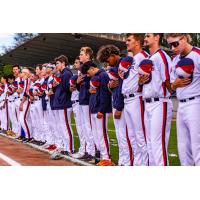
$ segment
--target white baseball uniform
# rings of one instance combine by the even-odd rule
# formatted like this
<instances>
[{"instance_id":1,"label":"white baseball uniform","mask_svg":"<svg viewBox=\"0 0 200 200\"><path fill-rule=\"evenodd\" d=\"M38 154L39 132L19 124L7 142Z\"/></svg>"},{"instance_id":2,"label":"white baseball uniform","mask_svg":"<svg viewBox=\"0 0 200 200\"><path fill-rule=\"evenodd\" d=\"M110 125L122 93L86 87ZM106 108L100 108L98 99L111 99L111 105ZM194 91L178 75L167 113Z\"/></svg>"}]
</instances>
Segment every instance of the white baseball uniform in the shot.
<instances>
[{"instance_id":1,"label":"white baseball uniform","mask_svg":"<svg viewBox=\"0 0 200 200\"><path fill-rule=\"evenodd\" d=\"M200 49L196 47L193 47L191 52L184 58L189 58L193 60L194 64L193 80L190 84L184 87L178 88L176 90L177 98L179 102L177 113L177 138L179 157L181 165L200 165ZM171 83L178 77L176 73L176 63L183 58L178 54L173 61L173 66L171 74Z\"/></svg>"},{"instance_id":2,"label":"white baseball uniform","mask_svg":"<svg viewBox=\"0 0 200 200\"><path fill-rule=\"evenodd\" d=\"M1 95L1 108L2 106L1 115L1 128L5 130L8 130L9 126L9 122L8 109L7 97L7 93L8 85L6 84L4 84L4 88L5 86L3 93Z\"/></svg>"},{"instance_id":3,"label":"white baseball uniform","mask_svg":"<svg viewBox=\"0 0 200 200\"><path fill-rule=\"evenodd\" d=\"M163 50L159 49L154 54L150 56L150 60L152 60L153 64L152 79L148 84L144 84L142 93L145 104L145 127L147 142L147 146L149 157L149 165L167 165L168 161L168 157L167 152L171 123L172 115L172 103L170 99L170 94L166 88L165 81L170 79L169 75L171 68L171 59Z\"/></svg>"},{"instance_id":4,"label":"white baseball uniform","mask_svg":"<svg viewBox=\"0 0 200 200\"><path fill-rule=\"evenodd\" d=\"M144 104L142 98L142 93L137 91L139 90L138 81L139 78L138 73L138 69L140 62L144 59L148 58L148 54L146 52L142 51L134 56L133 59L133 64L125 74L122 87L122 93L124 96L124 113L126 124L127 124L128 134L133 152L134 156L134 165L138 166L143 165L148 165L148 158L146 140L145 130L144 123Z\"/></svg>"}]
</instances>

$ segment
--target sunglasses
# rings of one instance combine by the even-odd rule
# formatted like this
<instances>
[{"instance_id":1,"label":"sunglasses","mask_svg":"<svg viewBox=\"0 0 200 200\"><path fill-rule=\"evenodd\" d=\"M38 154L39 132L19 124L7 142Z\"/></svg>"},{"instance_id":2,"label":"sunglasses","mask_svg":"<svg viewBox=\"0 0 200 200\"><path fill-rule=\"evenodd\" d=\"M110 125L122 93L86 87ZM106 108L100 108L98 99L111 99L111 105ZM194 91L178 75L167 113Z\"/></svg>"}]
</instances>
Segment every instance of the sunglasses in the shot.
<instances>
[{"instance_id":1,"label":"sunglasses","mask_svg":"<svg viewBox=\"0 0 200 200\"><path fill-rule=\"evenodd\" d=\"M168 43L169 48L172 49L173 46L175 48L178 47L180 43L178 42L184 37L182 37L177 41L173 41L175 42Z\"/></svg>"}]
</instances>

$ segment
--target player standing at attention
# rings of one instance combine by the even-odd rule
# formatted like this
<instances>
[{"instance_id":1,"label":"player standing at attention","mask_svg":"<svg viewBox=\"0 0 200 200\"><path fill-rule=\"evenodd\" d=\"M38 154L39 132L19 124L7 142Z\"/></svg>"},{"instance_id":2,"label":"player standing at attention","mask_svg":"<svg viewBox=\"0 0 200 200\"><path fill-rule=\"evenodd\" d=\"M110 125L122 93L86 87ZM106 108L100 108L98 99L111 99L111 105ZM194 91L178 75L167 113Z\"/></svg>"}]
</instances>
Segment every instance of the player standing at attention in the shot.
<instances>
[{"instance_id":1,"label":"player standing at attention","mask_svg":"<svg viewBox=\"0 0 200 200\"><path fill-rule=\"evenodd\" d=\"M81 71L83 74L87 74L87 76L91 77L90 84L90 90L89 90L91 94L89 103L89 107L91 115L91 123L93 136L97 150L100 151L100 158L95 158L93 157L89 162L93 164L94 164L96 160L96 165L99 160L97 159L101 160L98 165L101 165L101 163L106 161L112 165L110 155L109 145L108 130L107 131L108 119L109 115L112 111L111 98L111 94L107 86L109 79L108 75L104 69L99 69L95 63L91 61L88 61L82 65L82 67Z\"/></svg>"},{"instance_id":2,"label":"player standing at attention","mask_svg":"<svg viewBox=\"0 0 200 200\"><path fill-rule=\"evenodd\" d=\"M170 33L166 35L167 41L172 51L176 54L178 54L173 61L173 66L171 74L171 88L176 92L179 103L177 114L177 139L179 156L181 165L200 165L200 121L199 123L200 115L200 49L191 45L190 42L191 39L189 35L184 33Z\"/></svg>"},{"instance_id":3,"label":"player standing at attention","mask_svg":"<svg viewBox=\"0 0 200 200\"><path fill-rule=\"evenodd\" d=\"M91 123L91 118L89 110L89 103L90 95L89 91L90 87L90 80L91 78L85 75L81 74L78 76L77 83L77 88L79 91L79 100L80 108L81 116L80 114L81 120L81 122L83 126L83 131L86 143L86 154L80 159L85 159L89 161L91 159L94 157L96 152L94 139L92 134ZM79 54L80 61L82 64L93 59L93 52L91 48L89 47L82 47L80 50L80 56Z\"/></svg>"},{"instance_id":4,"label":"player standing at attention","mask_svg":"<svg viewBox=\"0 0 200 200\"><path fill-rule=\"evenodd\" d=\"M144 103L142 99L142 95L141 90L138 84L139 75L138 72L139 65L141 61L149 57L149 56L142 48L144 41L144 34L127 33L127 37L126 42L128 52L131 52L133 55L133 62L126 72L120 71L120 75L123 80L122 89L122 93L124 96L124 113L127 126L127 131L131 142L136 141L135 149L132 150L135 152L134 164L137 166L148 165L148 158L146 140L145 130L144 123ZM133 142L132 144L133 148L134 146Z\"/></svg>"},{"instance_id":5,"label":"player standing at attention","mask_svg":"<svg viewBox=\"0 0 200 200\"><path fill-rule=\"evenodd\" d=\"M139 70L140 76L139 80L139 84L142 88L142 93L145 104L145 127L147 139L147 145L149 157L149 165L162 165L166 166L168 163L168 156L167 151L170 132L171 123L172 115L172 103L170 99L170 94L171 90L170 83L171 58L167 55L165 51L161 49L160 45L162 40L163 34L155 33L146 33L144 41L145 45L149 48L150 54L150 60L144 60L140 63Z\"/></svg>"},{"instance_id":6,"label":"player standing at attention","mask_svg":"<svg viewBox=\"0 0 200 200\"><path fill-rule=\"evenodd\" d=\"M75 158L80 158L84 156L86 152L86 144L83 129L83 125L81 122L81 117L82 113L80 112L79 97L79 92L77 89L77 79L79 74L80 76L80 70L81 66L80 59L78 56L75 60L74 65L74 69L77 71L78 75L75 75L71 77L70 82L70 90L72 93L71 99L72 103L72 107L74 115L75 122L78 136L79 136L80 146L78 152L72 155Z\"/></svg>"},{"instance_id":7,"label":"player standing at attention","mask_svg":"<svg viewBox=\"0 0 200 200\"><path fill-rule=\"evenodd\" d=\"M107 46L102 46L99 50L97 54L97 59L102 63L106 63L111 67L108 74L109 74L110 80L108 84L108 87L112 93L112 100L113 114L114 122L119 149L119 156L118 165L133 165L133 154L131 145L126 129L126 123L124 113L124 98L121 92L123 80L119 77L118 73L119 65L122 59L120 56L120 52L119 48L113 45L105 45Z\"/></svg>"}]
</instances>

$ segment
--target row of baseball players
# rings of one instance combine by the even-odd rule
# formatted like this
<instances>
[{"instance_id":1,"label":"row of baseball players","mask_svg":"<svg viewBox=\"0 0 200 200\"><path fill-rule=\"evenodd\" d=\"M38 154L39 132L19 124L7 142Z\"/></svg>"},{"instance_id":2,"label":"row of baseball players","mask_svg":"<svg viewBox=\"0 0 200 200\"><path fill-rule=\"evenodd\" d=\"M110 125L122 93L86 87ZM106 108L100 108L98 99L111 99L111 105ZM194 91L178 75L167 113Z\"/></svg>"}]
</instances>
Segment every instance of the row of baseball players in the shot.
<instances>
[{"instance_id":1,"label":"row of baseball players","mask_svg":"<svg viewBox=\"0 0 200 200\"><path fill-rule=\"evenodd\" d=\"M12 124L12 132L21 134L22 128L26 136L18 135L19 139L41 145L50 150L58 151L62 154L67 155L93 163L106 161L111 162L108 132L108 117L112 112L119 149L119 156L118 165L134 165L138 166L157 165L168 165L168 145L172 116L172 109L171 94L175 91L179 102L177 114L177 135L178 151L181 165L200 165L200 49L191 45L189 35L185 33L171 33L165 35L170 49L174 54L173 61L161 47L161 43L164 35L159 33L150 33L144 34L128 33L126 39L127 51L132 52L130 56L120 56L120 50L115 45L106 45L101 47L97 53L97 60L101 63L107 63L107 69L99 68L93 61L93 50L89 47L80 48L80 54L75 61L74 66L79 75L73 75L68 66L68 58L62 55L55 59L55 65L49 64L37 65L35 71L25 67L21 73L18 65L13 66L13 73L15 77L2 77L0 90L1 96L1 115L0 120L2 130L8 130L9 118ZM74 152L73 132L71 126L71 114L73 110L80 146L78 152ZM148 53L143 50L144 45L148 49Z\"/></svg>"}]
</instances>

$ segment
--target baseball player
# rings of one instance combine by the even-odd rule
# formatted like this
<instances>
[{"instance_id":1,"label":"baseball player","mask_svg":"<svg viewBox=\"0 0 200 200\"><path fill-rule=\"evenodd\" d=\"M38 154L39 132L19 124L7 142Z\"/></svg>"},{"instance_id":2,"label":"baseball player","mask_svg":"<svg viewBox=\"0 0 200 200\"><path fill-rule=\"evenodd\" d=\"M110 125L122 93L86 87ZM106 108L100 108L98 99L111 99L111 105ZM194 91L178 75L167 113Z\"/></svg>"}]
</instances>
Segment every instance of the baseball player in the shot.
<instances>
[{"instance_id":1,"label":"baseball player","mask_svg":"<svg viewBox=\"0 0 200 200\"><path fill-rule=\"evenodd\" d=\"M68 63L68 59L66 56L62 55L55 59L56 63L56 69L60 72L60 76L61 82L56 86L55 91L55 95L54 99L53 106L56 111L57 115L56 122L59 128L58 131L62 139L63 144L63 148L57 150L62 154L67 155L68 155L73 153L74 149L73 138L73 134L71 126L71 117L72 107L71 96L69 80L73 75L70 69L67 68Z\"/></svg>"},{"instance_id":2,"label":"baseball player","mask_svg":"<svg viewBox=\"0 0 200 200\"><path fill-rule=\"evenodd\" d=\"M143 99L145 103L145 128L147 141L147 145L149 157L149 165L162 165L166 166L168 163L168 156L167 151L170 132L171 123L172 115L172 103L170 99L170 94L171 90L170 83L170 78L169 74L171 69L171 58L167 55L165 51L160 48L160 44L162 40L162 34L147 33L144 40L145 44L149 49L150 53L150 58L142 61L139 66L139 73L140 75L139 80L139 84L142 90Z\"/></svg>"},{"instance_id":3,"label":"baseball player","mask_svg":"<svg viewBox=\"0 0 200 200\"><path fill-rule=\"evenodd\" d=\"M79 116L81 117L81 122L83 126L83 131L86 143L86 152L84 156L80 159L89 159L95 156L95 153L99 154L98 150L97 152L96 152L94 140L91 128L91 124L89 108L89 101L90 95L89 91L90 85L90 77L88 77L85 75L80 74L78 77L77 82L77 88L79 91L79 98L80 112L83 113ZM80 50L80 56L79 54L80 62L83 63L84 63L93 59L93 52L91 48L89 47L82 47Z\"/></svg>"},{"instance_id":4,"label":"baseball player","mask_svg":"<svg viewBox=\"0 0 200 200\"><path fill-rule=\"evenodd\" d=\"M55 78L54 74L56 71L55 65L53 64L48 64L47 67L47 73L49 77L47 83L46 95L47 109L47 115L49 126L51 130L51 136L49 135L50 139L49 137L50 145L45 149L51 150L55 150L58 148L56 147L61 148L63 146L59 147L60 142L59 141L59 135L58 131L59 131L55 122L57 117L56 112L56 110L54 110L53 103L55 95L54 94L53 89L54 91L53 84L54 80L55 82Z\"/></svg>"},{"instance_id":5,"label":"baseball player","mask_svg":"<svg viewBox=\"0 0 200 200\"><path fill-rule=\"evenodd\" d=\"M111 80L109 81L108 88L109 86L111 93L112 91L112 100L113 114L114 122L119 149L119 156L118 165L133 165L133 153L129 137L126 130L126 123L124 113L124 98L121 92L123 80L118 76L118 72L119 64L120 63L122 59L119 54L121 54L119 50L116 46L112 45L105 45L107 46L102 46L99 50L97 54L97 58L101 63L106 62L111 68L109 72L109 76Z\"/></svg>"},{"instance_id":6,"label":"baseball player","mask_svg":"<svg viewBox=\"0 0 200 200\"><path fill-rule=\"evenodd\" d=\"M133 150L134 156L134 165L139 166L144 165L148 165L148 156L147 152L146 139L144 121L144 105L140 88L138 84L139 75L138 74L138 70L140 62L146 58L148 58L148 53L141 49L143 44L144 38L144 34L129 33L126 40L127 50L133 54L133 59L130 57L123 58L120 63L119 74L123 80L122 89L122 93L124 97L124 113L127 126L127 129Z\"/></svg>"},{"instance_id":7,"label":"baseball player","mask_svg":"<svg viewBox=\"0 0 200 200\"><path fill-rule=\"evenodd\" d=\"M15 81L13 85L14 87L15 92L14 93L14 111L16 114L15 113L16 119L14 124L15 130L16 138L20 139L22 138L21 135L21 126L19 122L19 111L20 101L19 84L22 80L21 74L21 70L19 66L20 65L14 65L12 68L13 74L15 77Z\"/></svg>"},{"instance_id":8,"label":"baseball player","mask_svg":"<svg viewBox=\"0 0 200 200\"><path fill-rule=\"evenodd\" d=\"M7 95L8 85L7 80L8 82L8 77L4 75L4 76L1 77L1 105L0 104L1 108L1 129L5 134L8 129L9 127L9 121L8 110Z\"/></svg>"},{"instance_id":9,"label":"baseball player","mask_svg":"<svg viewBox=\"0 0 200 200\"><path fill-rule=\"evenodd\" d=\"M188 166L196 165L200 165L200 125L199 121L200 117L200 58L200 49L191 45L189 35L184 33L170 33L166 35L167 41L172 51L177 55L173 61L171 76L171 88L176 92L177 98L179 102L177 113L177 138L179 157L181 165L190 165Z\"/></svg>"},{"instance_id":10,"label":"baseball player","mask_svg":"<svg viewBox=\"0 0 200 200\"><path fill-rule=\"evenodd\" d=\"M15 127L13 126L15 122L13 121L16 120L16 114L14 108L15 108L14 103L14 97L15 99L14 94L13 85L15 77L13 75L9 75L8 78L8 85L9 83L8 88L7 94L8 98L8 111L9 121L9 125L11 122L12 126L11 125L10 129L7 133L7 134L12 135L14 135L14 131L13 131Z\"/></svg>"},{"instance_id":11,"label":"baseball player","mask_svg":"<svg viewBox=\"0 0 200 200\"><path fill-rule=\"evenodd\" d=\"M30 111L29 109L30 103L28 99L27 92L27 88L29 84L30 78L29 80L30 74L30 72L28 68L24 68L22 71L22 79L24 79L20 82L19 83L19 87L20 101L19 112L20 110L19 116L19 120L20 124L23 129L25 133L25 139L22 140L28 141L31 140L31 131L32 133L31 126Z\"/></svg>"},{"instance_id":12,"label":"baseball player","mask_svg":"<svg viewBox=\"0 0 200 200\"><path fill-rule=\"evenodd\" d=\"M81 121L81 117L79 117L83 114L80 112L79 97L79 92L77 89L77 79L79 74L80 76L80 66L81 66L79 57L78 56L75 60L74 65L75 70L77 70L78 74L71 77L70 82L70 90L72 93L71 99L72 103L72 107L74 115L75 122L77 131L79 137L80 145L78 152L72 155L75 158L80 158L84 156L86 152L86 144Z\"/></svg>"},{"instance_id":13,"label":"baseball player","mask_svg":"<svg viewBox=\"0 0 200 200\"><path fill-rule=\"evenodd\" d=\"M82 74L86 74L90 77L92 77L90 81L90 90L89 90L91 94L89 102L89 107L91 115L91 123L93 136L97 150L100 151L100 160L106 160L110 161L111 159L110 154L109 143L109 139L107 129L108 118L110 113L112 112L111 98L111 94L107 86L109 79L108 75L105 71L104 69L98 69L94 62L90 61L83 63L81 70ZM89 162L94 164L95 163L95 157L91 158ZM99 159L97 158L96 158L97 161Z\"/></svg>"}]
</instances>

